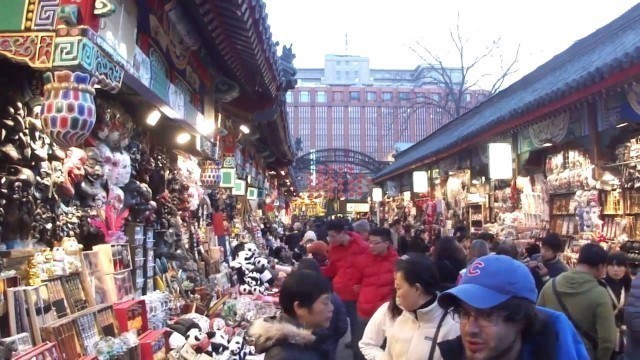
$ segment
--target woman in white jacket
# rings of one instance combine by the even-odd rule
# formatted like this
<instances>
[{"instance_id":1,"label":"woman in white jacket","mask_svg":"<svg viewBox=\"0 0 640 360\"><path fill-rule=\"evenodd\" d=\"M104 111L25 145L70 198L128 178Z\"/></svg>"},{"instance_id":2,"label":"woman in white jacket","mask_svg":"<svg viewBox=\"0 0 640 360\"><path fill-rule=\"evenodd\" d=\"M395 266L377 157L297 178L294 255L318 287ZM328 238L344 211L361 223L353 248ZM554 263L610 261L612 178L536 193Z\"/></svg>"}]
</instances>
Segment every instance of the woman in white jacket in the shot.
<instances>
[{"instance_id":1,"label":"woman in white jacket","mask_svg":"<svg viewBox=\"0 0 640 360\"><path fill-rule=\"evenodd\" d=\"M460 333L459 326L445 310L439 307L436 301L441 285L434 265L430 258L421 254L409 254L399 259L396 265L395 280L395 297L388 303L381 306L373 316L366 328L362 339L359 344L361 351L367 360L438 360L442 358L436 343L457 337ZM384 351L381 346L386 338L386 345Z\"/></svg>"}]
</instances>

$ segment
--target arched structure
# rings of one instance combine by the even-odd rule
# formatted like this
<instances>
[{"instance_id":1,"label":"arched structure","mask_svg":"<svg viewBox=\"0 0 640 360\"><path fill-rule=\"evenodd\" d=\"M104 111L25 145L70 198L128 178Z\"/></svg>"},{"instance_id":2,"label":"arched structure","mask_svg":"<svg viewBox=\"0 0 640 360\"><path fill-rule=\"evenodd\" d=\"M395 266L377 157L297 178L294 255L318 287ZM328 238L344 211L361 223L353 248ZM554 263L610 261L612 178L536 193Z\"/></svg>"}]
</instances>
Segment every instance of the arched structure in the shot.
<instances>
[{"instance_id":1,"label":"arched structure","mask_svg":"<svg viewBox=\"0 0 640 360\"><path fill-rule=\"evenodd\" d=\"M362 172L374 175L380 171L390 163L388 162L381 162L364 153L348 149L340 149L332 148L312 151L296 158L293 167L298 172L310 171L313 166L329 164L347 164L352 165Z\"/></svg>"}]
</instances>

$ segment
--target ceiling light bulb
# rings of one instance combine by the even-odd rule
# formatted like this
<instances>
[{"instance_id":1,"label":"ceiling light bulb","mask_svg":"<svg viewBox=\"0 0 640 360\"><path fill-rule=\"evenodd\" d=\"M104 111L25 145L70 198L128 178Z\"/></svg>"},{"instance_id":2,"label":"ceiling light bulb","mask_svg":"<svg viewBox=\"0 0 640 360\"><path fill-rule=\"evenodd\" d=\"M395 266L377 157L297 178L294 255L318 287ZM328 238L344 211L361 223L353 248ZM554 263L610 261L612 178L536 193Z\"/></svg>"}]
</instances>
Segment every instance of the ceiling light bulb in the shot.
<instances>
[{"instance_id":1,"label":"ceiling light bulb","mask_svg":"<svg viewBox=\"0 0 640 360\"><path fill-rule=\"evenodd\" d=\"M150 113L149 114L146 120L146 123L151 126L155 126L159 120L161 116L161 115L160 111L156 109Z\"/></svg>"},{"instance_id":2,"label":"ceiling light bulb","mask_svg":"<svg viewBox=\"0 0 640 360\"><path fill-rule=\"evenodd\" d=\"M548 142L545 143L541 146L545 147L549 147L553 145L552 143Z\"/></svg>"},{"instance_id":3,"label":"ceiling light bulb","mask_svg":"<svg viewBox=\"0 0 640 360\"><path fill-rule=\"evenodd\" d=\"M239 127L240 131L241 131L245 134L249 134L250 130L246 125L242 125Z\"/></svg>"},{"instance_id":4,"label":"ceiling light bulb","mask_svg":"<svg viewBox=\"0 0 640 360\"><path fill-rule=\"evenodd\" d=\"M176 142L179 144L184 144L188 142L191 138L191 134L190 134L186 132L182 132L184 133L180 133L176 138Z\"/></svg>"},{"instance_id":5,"label":"ceiling light bulb","mask_svg":"<svg viewBox=\"0 0 640 360\"><path fill-rule=\"evenodd\" d=\"M280 171L281 175L285 176L283 175L285 175L285 171L283 170Z\"/></svg>"},{"instance_id":6,"label":"ceiling light bulb","mask_svg":"<svg viewBox=\"0 0 640 360\"><path fill-rule=\"evenodd\" d=\"M628 124L627 122L619 124L615 127L620 128L628 125Z\"/></svg>"},{"instance_id":7,"label":"ceiling light bulb","mask_svg":"<svg viewBox=\"0 0 640 360\"><path fill-rule=\"evenodd\" d=\"M198 133L199 132L204 135L208 135L212 133L215 129L216 128L215 123L214 121L205 121L201 123L197 126Z\"/></svg>"}]
</instances>

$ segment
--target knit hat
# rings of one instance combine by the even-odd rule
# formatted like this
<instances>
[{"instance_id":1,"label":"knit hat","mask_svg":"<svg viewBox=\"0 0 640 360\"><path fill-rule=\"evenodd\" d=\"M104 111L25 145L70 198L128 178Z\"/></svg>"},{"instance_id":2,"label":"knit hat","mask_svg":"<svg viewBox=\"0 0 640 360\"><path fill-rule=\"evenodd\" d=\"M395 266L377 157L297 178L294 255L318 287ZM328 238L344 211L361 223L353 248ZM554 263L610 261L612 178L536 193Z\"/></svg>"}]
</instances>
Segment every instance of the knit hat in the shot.
<instances>
[{"instance_id":1,"label":"knit hat","mask_svg":"<svg viewBox=\"0 0 640 360\"><path fill-rule=\"evenodd\" d=\"M359 221L358 221L353 224L353 228L355 232L368 233L370 230L370 225L368 221L364 219Z\"/></svg>"},{"instance_id":2,"label":"knit hat","mask_svg":"<svg viewBox=\"0 0 640 360\"><path fill-rule=\"evenodd\" d=\"M311 240L316 241L317 239L315 232L311 231L307 231L304 235L302 241L305 242Z\"/></svg>"},{"instance_id":3,"label":"knit hat","mask_svg":"<svg viewBox=\"0 0 640 360\"><path fill-rule=\"evenodd\" d=\"M322 256L325 258L329 257L328 256L328 246L325 242L321 241L314 241L314 242L307 246L307 251L309 254Z\"/></svg>"}]
</instances>

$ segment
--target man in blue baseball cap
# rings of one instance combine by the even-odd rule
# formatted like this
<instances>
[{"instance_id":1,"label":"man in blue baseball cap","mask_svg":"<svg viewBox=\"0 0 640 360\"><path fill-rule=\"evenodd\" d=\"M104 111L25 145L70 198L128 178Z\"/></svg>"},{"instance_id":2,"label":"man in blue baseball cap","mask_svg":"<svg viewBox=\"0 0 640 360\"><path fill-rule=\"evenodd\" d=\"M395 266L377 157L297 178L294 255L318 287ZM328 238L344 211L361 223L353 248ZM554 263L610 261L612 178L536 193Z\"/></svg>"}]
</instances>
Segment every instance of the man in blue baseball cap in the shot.
<instances>
[{"instance_id":1,"label":"man in blue baseball cap","mask_svg":"<svg viewBox=\"0 0 640 360\"><path fill-rule=\"evenodd\" d=\"M457 338L439 343L439 348L444 360L523 360L538 359L579 360L588 359L588 354L578 334L564 314L536 306L537 290L531 273L525 265L509 257L501 255L489 255L478 259L471 264L458 286L441 294L438 301L442 307L450 310L455 320L459 322L461 335Z\"/></svg>"}]
</instances>

